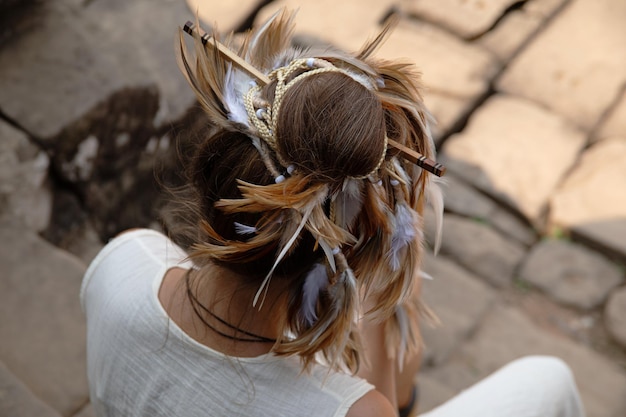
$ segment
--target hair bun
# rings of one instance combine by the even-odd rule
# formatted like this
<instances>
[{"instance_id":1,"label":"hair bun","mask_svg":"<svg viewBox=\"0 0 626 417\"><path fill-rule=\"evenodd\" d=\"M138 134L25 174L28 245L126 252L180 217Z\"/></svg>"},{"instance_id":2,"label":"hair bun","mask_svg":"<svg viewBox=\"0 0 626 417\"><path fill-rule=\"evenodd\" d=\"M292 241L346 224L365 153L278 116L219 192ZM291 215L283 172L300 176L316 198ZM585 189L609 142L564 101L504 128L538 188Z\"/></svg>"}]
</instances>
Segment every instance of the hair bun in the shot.
<instances>
[{"instance_id":1,"label":"hair bun","mask_svg":"<svg viewBox=\"0 0 626 417\"><path fill-rule=\"evenodd\" d=\"M345 74L338 72L325 72L299 81L288 89L280 105L276 133L276 145L279 158L283 163L292 164L306 173L320 178L342 180L346 177L358 177L367 175L377 168L385 149L385 127L384 114L380 101L374 93Z\"/></svg>"}]
</instances>

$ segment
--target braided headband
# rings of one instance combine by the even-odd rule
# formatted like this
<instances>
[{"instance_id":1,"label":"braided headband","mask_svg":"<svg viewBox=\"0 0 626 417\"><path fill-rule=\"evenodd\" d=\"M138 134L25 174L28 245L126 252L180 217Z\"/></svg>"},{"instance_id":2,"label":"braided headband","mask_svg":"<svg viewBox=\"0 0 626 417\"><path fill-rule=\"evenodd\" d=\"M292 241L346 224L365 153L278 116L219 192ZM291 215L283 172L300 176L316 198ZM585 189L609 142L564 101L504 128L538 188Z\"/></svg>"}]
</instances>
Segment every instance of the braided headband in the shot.
<instances>
[{"instance_id":1,"label":"braided headband","mask_svg":"<svg viewBox=\"0 0 626 417\"><path fill-rule=\"evenodd\" d=\"M367 82L348 71L337 67L325 60L318 58L304 58L291 61L287 66L277 68L268 75L269 80L276 80L274 102L270 104L258 97L263 87L255 84L249 89L244 98L244 104L251 124L255 126L258 131L259 135L276 154L282 164L288 167L288 161L282 161L278 152L275 133L277 128L279 114L284 97L287 91L293 86L304 79L317 74L332 72L337 72L345 74L369 89L373 88ZM386 136L383 151L375 168L370 172L362 176L350 178L361 179L373 174L380 168L385 158L388 140ZM295 72L301 70L306 70L290 80L288 79Z\"/></svg>"},{"instance_id":2,"label":"braided headband","mask_svg":"<svg viewBox=\"0 0 626 417\"><path fill-rule=\"evenodd\" d=\"M271 79L266 75L212 37L207 33L190 21L187 21L182 29L188 34L194 36L194 34L198 36L205 47L216 49L223 57L258 81L261 85L267 85L271 83ZM394 148L403 158L417 165L427 171L439 177L445 175L446 167L397 142L385 137L386 144L390 147ZM352 75L339 68L333 67L338 71L343 72L361 82ZM255 109L254 117L250 116L251 121L257 118ZM257 103L258 108L262 108L264 103ZM380 162L384 159L385 153ZM266 143L271 147L270 143ZM311 72L309 71L303 74Z\"/></svg>"}]
</instances>

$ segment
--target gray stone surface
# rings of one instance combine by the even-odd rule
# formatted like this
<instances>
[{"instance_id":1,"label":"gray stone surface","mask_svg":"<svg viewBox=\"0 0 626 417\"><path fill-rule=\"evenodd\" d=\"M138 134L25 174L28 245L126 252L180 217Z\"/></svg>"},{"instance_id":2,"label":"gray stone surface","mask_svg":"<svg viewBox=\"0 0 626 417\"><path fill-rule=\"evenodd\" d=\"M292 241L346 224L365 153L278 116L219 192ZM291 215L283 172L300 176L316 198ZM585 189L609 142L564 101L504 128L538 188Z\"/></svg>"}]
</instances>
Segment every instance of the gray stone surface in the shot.
<instances>
[{"instance_id":1,"label":"gray stone surface","mask_svg":"<svg viewBox=\"0 0 626 417\"><path fill-rule=\"evenodd\" d=\"M441 254L450 257L473 273L483 278L496 287L507 287L511 283L515 269L525 254L525 250L521 244L508 240L483 222L451 215L445 215L443 223L443 236L441 248ZM428 238L432 242L434 231L432 222L427 222L426 230Z\"/></svg>"},{"instance_id":2,"label":"gray stone surface","mask_svg":"<svg viewBox=\"0 0 626 417\"><path fill-rule=\"evenodd\" d=\"M41 23L0 50L0 109L37 138L51 138L60 133L64 127L80 118L90 109L116 92L128 87L158 85L161 95L158 117L155 121L157 125L179 118L193 103L192 94L183 77L179 75L172 46L176 28L191 16L184 3L161 0L128 2L116 1L93 1L86 9L67 1L48 3L42 9ZM163 27L171 28L168 32Z\"/></svg>"},{"instance_id":3,"label":"gray stone surface","mask_svg":"<svg viewBox=\"0 0 626 417\"><path fill-rule=\"evenodd\" d=\"M626 348L626 287L623 287L613 292L606 305L605 310L605 323L608 330L617 342L621 344L622 347Z\"/></svg>"},{"instance_id":4,"label":"gray stone surface","mask_svg":"<svg viewBox=\"0 0 626 417\"><path fill-rule=\"evenodd\" d=\"M527 355L554 355L564 360L572 368L588 417L620 417L626 414L626 373L620 367L593 351L562 337L548 333L539 329L525 316L514 308L502 306L492 310L485 320L481 328L473 337L447 364L428 373L431 378L448 387L458 390L466 388L514 359Z\"/></svg>"},{"instance_id":5,"label":"gray stone surface","mask_svg":"<svg viewBox=\"0 0 626 417\"><path fill-rule=\"evenodd\" d=\"M532 228L497 204L495 201L471 186L458 179L452 174L447 174L443 185L445 209L453 213L487 222L503 233L526 245L531 245L537 238L535 233Z\"/></svg>"},{"instance_id":6,"label":"gray stone surface","mask_svg":"<svg viewBox=\"0 0 626 417\"><path fill-rule=\"evenodd\" d=\"M626 189L626 137L605 139L586 150L574 169L554 194L551 199L550 222L554 225L567 228L604 249L609 251L626 260L626 193L622 192Z\"/></svg>"},{"instance_id":7,"label":"gray stone surface","mask_svg":"<svg viewBox=\"0 0 626 417\"><path fill-rule=\"evenodd\" d=\"M25 134L0 120L0 219L16 222L23 225L30 230L41 231L48 226L52 205L52 195L48 185L48 173L49 159L45 152L38 149L35 145L31 144Z\"/></svg>"},{"instance_id":8,"label":"gray stone surface","mask_svg":"<svg viewBox=\"0 0 626 417\"><path fill-rule=\"evenodd\" d=\"M469 1L463 0L403 0L398 3L402 10L424 20L434 22L441 26L445 27L462 37L470 39L478 36L489 30L504 13L506 9L515 3L515 0Z\"/></svg>"},{"instance_id":9,"label":"gray stone surface","mask_svg":"<svg viewBox=\"0 0 626 417\"><path fill-rule=\"evenodd\" d=\"M626 37L617 24L626 20L626 3L621 0L573 0L551 23L510 65L497 84L498 89L513 94L524 96L540 103L558 113L566 116L569 120L587 130L593 127L614 99L615 94L626 80Z\"/></svg>"},{"instance_id":10,"label":"gray stone surface","mask_svg":"<svg viewBox=\"0 0 626 417\"><path fill-rule=\"evenodd\" d=\"M68 415L75 411L86 401L88 394L86 375L85 339L84 317L77 298L85 266L74 257L54 247L32 233L4 223L0 228L0 241L11 243L2 245L0 252L0 264L2 268L2 278L0 282L0 338L0 360L37 396L63 415Z\"/></svg>"},{"instance_id":11,"label":"gray stone surface","mask_svg":"<svg viewBox=\"0 0 626 417\"><path fill-rule=\"evenodd\" d=\"M455 172L487 192L509 202L535 224L540 226L543 212L550 196L566 173L575 162L585 142L585 136L561 117L545 110L526 100L510 96L497 95L492 97L472 115L468 125L461 133L451 136L444 146L445 163Z\"/></svg>"},{"instance_id":12,"label":"gray stone surface","mask_svg":"<svg viewBox=\"0 0 626 417\"><path fill-rule=\"evenodd\" d=\"M430 307L440 320L440 324L434 327L425 322L422 326L423 337L425 345L424 361L430 365L440 365L452 354L475 329L495 299L494 290L453 262L441 256L437 257L426 255L423 270L434 278L433 280L424 280L422 284L423 301Z\"/></svg>"},{"instance_id":13,"label":"gray stone surface","mask_svg":"<svg viewBox=\"0 0 626 417\"><path fill-rule=\"evenodd\" d=\"M62 417L58 413L40 400L17 378L6 367L1 361L0 364L0 415L8 417Z\"/></svg>"},{"instance_id":14,"label":"gray stone surface","mask_svg":"<svg viewBox=\"0 0 626 417\"><path fill-rule=\"evenodd\" d=\"M560 240L544 240L533 247L520 269L519 277L539 288L560 303L582 309L590 310L603 304L610 292L618 286L624 279L623 275L616 265L597 253L591 251L580 245Z\"/></svg>"}]
</instances>

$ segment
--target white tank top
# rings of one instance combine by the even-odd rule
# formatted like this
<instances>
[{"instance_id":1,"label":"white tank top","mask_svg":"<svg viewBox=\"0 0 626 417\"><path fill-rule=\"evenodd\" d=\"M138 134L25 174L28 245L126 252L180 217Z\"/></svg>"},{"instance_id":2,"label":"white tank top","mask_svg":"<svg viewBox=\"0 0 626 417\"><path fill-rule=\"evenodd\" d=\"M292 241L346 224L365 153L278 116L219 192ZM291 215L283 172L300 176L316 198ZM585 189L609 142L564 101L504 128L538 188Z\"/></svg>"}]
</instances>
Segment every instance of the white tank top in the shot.
<instances>
[{"instance_id":1,"label":"white tank top","mask_svg":"<svg viewBox=\"0 0 626 417\"><path fill-rule=\"evenodd\" d=\"M160 233L145 229L125 233L108 243L90 265L84 277L80 297L87 319L87 358L91 402L98 417L143 417L270 416L344 416L352 404L373 388L365 380L345 374L330 371L322 365L315 365L309 373L302 373L298 357L278 357L268 354L252 358L230 357L198 343L181 330L167 315L157 296L166 271L173 267L191 268L192 264L185 260L185 252Z\"/></svg>"}]
</instances>

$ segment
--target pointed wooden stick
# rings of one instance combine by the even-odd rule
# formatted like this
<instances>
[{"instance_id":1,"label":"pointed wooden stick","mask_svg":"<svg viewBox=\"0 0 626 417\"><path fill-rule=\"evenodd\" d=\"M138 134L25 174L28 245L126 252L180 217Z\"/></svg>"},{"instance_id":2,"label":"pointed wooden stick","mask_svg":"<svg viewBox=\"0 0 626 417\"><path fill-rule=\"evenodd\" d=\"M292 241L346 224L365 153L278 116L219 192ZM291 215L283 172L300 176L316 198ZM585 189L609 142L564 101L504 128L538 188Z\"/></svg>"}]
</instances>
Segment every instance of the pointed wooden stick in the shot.
<instances>
[{"instance_id":1,"label":"pointed wooden stick","mask_svg":"<svg viewBox=\"0 0 626 417\"><path fill-rule=\"evenodd\" d=\"M187 21L183 27L183 30L190 35L197 34L204 45L208 48L216 48L223 56L237 67L247 73L258 81L260 85L266 85L270 83L270 79L264 74L235 53L212 37L207 33L190 21ZM403 158L440 177L444 175L446 170L444 166L397 142L390 139L388 141L389 147L393 148L399 152Z\"/></svg>"}]
</instances>

